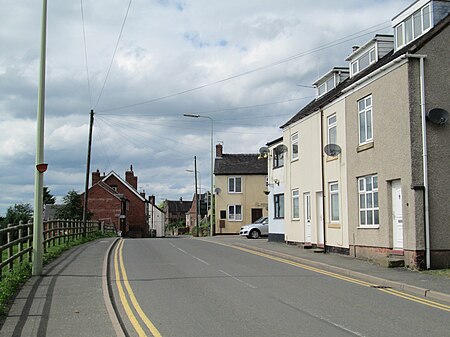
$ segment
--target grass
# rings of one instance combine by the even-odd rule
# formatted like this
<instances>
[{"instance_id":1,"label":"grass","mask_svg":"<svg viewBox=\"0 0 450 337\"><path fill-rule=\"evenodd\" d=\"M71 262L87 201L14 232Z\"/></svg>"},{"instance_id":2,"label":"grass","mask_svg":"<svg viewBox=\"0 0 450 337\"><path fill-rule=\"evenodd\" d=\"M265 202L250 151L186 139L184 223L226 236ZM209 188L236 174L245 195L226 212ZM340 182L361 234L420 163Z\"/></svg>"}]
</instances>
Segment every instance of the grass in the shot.
<instances>
[{"instance_id":1,"label":"grass","mask_svg":"<svg viewBox=\"0 0 450 337\"><path fill-rule=\"evenodd\" d=\"M4 273L0 281L0 316L4 316L6 313L8 302L17 292L24 283L30 278L32 269L30 262L23 262L15 265L12 270ZM72 240L65 243L48 248L43 257L43 264L46 265L61 255L65 251L75 246L91 241L102 238L116 236L116 233L107 233L103 234L100 232L96 232L90 235L85 238L81 238L76 240Z\"/></svg>"},{"instance_id":2,"label":"grass","mask_svg":"<svg viewBox=\"0 0 450 337\"><path fill-rule=\"evenodd\" d=\"M422 273L439 276L450 278L450 268L446 268L448 269L444 269L432 270L422 271Z\"/></svg>"}]
</instances>

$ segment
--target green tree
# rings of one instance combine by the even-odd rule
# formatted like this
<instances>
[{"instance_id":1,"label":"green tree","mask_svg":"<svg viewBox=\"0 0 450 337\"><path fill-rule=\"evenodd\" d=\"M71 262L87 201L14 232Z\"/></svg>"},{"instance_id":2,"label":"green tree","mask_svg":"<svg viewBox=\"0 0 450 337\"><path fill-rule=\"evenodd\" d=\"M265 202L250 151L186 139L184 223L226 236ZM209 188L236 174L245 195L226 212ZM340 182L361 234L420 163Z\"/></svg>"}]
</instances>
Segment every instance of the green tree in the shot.
<instances>
[{"instance_id":1,"label":"green tree","mask_svg":"<svg viewBox=\"0 0 450 337\"><path fill-rule=\"evenodd\" d=\"M44 205L51 204L55 204L56 200L54 196L52 195L47 186L44 186L43 189L43 201Z\"/></svg>"},{"instance_id":2,"label":"green tree","mask_svg":"<svg viewBox=\"0 0 450 337\"><path fill-rule=\"evenodd\" d=\"M19 203L9 207L7 210L6 215L3 221L2 226L2 227L6 227L8 223L9 224L17 225L20 221L25 222L23 223L27 222L32 219L33 213L33 209L30 203Z\"/></svg>"},{"instance_id":3,"label":"green tree","mask_svg":"<svg viewBox=\"0 0 450 337\"><path fill-rule=\"evenodd\" d=\"M81 220L83 217L83 205L81 195L73 190L68 192L66 196L63 197L63 206L57 210L55 214L56 218L63 219L76 219Z\"/></svg>"}]
</instances>

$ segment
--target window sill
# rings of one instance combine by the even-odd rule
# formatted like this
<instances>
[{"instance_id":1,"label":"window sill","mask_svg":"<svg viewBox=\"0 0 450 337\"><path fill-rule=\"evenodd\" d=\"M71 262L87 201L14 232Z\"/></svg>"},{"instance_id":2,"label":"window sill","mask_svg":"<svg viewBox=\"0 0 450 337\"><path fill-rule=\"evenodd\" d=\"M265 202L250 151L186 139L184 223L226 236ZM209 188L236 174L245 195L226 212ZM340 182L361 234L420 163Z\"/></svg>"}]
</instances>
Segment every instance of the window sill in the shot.
<instances>
[{"instance_id":1,"label":"window sill","mask_svg":"<svg viewBox=\"0 0 450 337\"><path fill-rule=\"evenodd\" d=\"M284 165L279 165L281 166L274 166L273 169L276 170L274 169L279 169L284 167Z\"/></svg>"},{"instance_id":2,"label":"window sill","mask_svg":"<svg viewBox=\"0 0 450 337\"><path fill-rule=\"evenodd\" d=\"M326 162L330 162L334 161L338 159L338 158L337 154L336 156L328 156L327 154L326 158Z\"/></svg>"},{"instance_id":3,"label":"window sill","mask_svg":"<svg viewBox=\"0 0 450 337\"><path fill-rule=\"evenodd\" d=\"M228 191L229 194L241 194L244 192L232 192Z\"/></svg>"},{"instance_id":4,"label":"window sill","mask_svg":"<svg viewBox=\"0 0 450 337\"><path fill-rule=\"evenodd\" d=\"M358 226L357 229L379 229L380 227L380 225L366 225L362 226Z\"/></svg>"},{"instance_id":5,"label":"window sill","mask_svg":"<svg viewBox=\"0 0 450 337\"><path fill-rule=\"evenodd\" d=\"M298 156L297 158L291 159L291 162L294 162L299 160Z\"/></svg>"},{"instance_id":6,"label":"window sill","mask_svg":"<svg viewBox=\"0 0 450 337\"><path fill-rule=\"evenodd\" d=\"M341 228L341 224L339 223L328 223L327 226L328 228L335 229L339 229Z\"/></svg>"},{"instance_id":7,"label":"window sill","mask_svg":"<svg viewBox=\"0 0 450 337\"><path fill-rule=\"evenodd\" d=\"M272 219L277 220L282 220L285 218L283 217L275 217Z\"/></svg>"},{"instance_id":8,"label":"window sill","mask_svg":"<svg viewBox=\"0 0 450 337\"><path fill-rule=\"evenodd\" d=\"M290 220L295 221L300 221L300 218L293 218Z\"/></svg>"},{"instance_id":9,"label":"window sill","mask_svg":"<svg viewBox=\"0 0 450 337\"><path fill-rule=\"evenodd\" d=\"M372 142L360 145L357 148L357 152L361 152L369 149L374 148L374 143L372 140Z\"/></svg>"},{"instance_id":10,"label":"window sill","mask_svg":"<svg viewBox=\"0 0 450 337\"><path fill-rule=\"evenodd\" d=\"M229 222L242 222L242 220L234 220L228 219Z\"/></svg>"}]
</instances>

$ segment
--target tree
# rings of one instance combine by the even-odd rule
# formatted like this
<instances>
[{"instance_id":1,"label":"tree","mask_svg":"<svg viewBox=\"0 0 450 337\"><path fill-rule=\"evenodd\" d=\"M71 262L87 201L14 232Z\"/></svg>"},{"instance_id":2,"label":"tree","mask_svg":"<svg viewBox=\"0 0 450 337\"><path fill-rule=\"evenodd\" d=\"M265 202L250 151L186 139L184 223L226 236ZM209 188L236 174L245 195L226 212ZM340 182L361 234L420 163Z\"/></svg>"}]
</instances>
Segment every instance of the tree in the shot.
<instances>
[{"instance_id":1,"label":"tree","mask_svg":"<svg viewBox=\"0 0 450 337\"><path fill-rule=\"evenodd\" d=\"M51 204L55 204L56 200L54 196L52 195L47 186L44 186L43 189L43 203L44 205Z\"/></svg>"},{"instance_id":2,"label":"tree","mask_svg":"<svg viewBox=\"0 0 450 337\"><path fill-rule=\"evenodd\" d=\"M83 205L81 195L73 190L68 192L66 196L63 197L63 206L57 210L55 214L56 218L63 219L74 219L79 220L83 219Z\"/></svg>"},{"instance_id":3,"label":"tree","mask_svg":"<svg viewBox=\"0 0 450 337\"><path fill-rule=\"evenodd\" d=\"M9 223L10 224L16 225L21 221L25 223L32 219L33 213L33 209L30 203L19 203L9 207L7 210L6 215L3 221L2 226L2 227L6 227Z\"/></svg>"}]
</instances>

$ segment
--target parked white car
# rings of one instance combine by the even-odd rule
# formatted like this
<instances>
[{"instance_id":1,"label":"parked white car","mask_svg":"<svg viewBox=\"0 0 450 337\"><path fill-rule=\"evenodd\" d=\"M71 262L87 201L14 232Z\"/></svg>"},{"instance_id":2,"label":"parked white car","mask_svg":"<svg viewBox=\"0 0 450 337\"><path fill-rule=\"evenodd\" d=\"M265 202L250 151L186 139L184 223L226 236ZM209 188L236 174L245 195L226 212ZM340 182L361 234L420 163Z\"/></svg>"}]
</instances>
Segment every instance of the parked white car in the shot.
<instances>
[{"instance_id":1,"label":"parked white car","mask_svg":"<svg viewBox=\"0 0 450 337\"><path fill-rule=\"evenodd\" d=\"M254 223L242 226L240 230L240 235L242 236L246 236L247 238L256 239L260 237L261 236L267 236L268 234L268 217L261 217L261 218L255 221Z\"/></svg>"}]
</instances>

